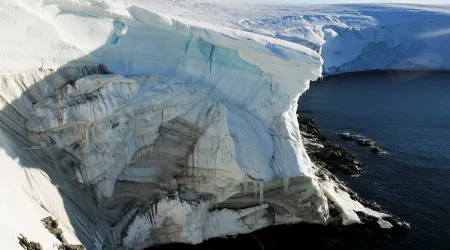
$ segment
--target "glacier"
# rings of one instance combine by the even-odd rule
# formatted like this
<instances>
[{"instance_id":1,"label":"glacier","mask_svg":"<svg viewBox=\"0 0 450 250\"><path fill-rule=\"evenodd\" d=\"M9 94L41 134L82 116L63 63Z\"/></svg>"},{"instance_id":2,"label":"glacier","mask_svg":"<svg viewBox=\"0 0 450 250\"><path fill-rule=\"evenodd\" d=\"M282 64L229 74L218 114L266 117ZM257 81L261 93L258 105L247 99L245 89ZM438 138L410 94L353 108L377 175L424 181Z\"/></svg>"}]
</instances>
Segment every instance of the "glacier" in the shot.
<instances>
[{"instance_id":1,"label":"glacier","mask_svg":"<svg viewBox=\"0 0 450 250\"><path fill-rule=\"evenodd\" d=\"M179 242L196 244L210 238L251 232L272 225L302 222L325 224L329 221L328 202L332 201L342 213L343 224L361 223L357 211L379 218L380 227L390 227L382 218L388 215L371 210L353 199L333 181L319 181L316 176L316 168L304 149L296 115L298 97L309 88L309 82L325 75L368 70L399 69L449 70L450 7L395 5L310 6L187 1L44 0L2 0L0 4L1 23L0 52L0 154L3 171L0 192L2 199L0 225L2 248L21 249L16 238L20 233L42 243L45 249L57 249L58 242L42 225L41 220L50 214L58 220L70 244L82 244L88 249L143 248L156 244Z\"/></svg>"},{"instance_id":2,"label":"glacier","mask_svg":"<svg viewBox=\"0 0 450 250\"><path fill-rule=\"evenodd\" d=\"M180 19L193 18L197 21L247 31L296 43L320 52L324 62L323 75L329 75L360 71L377 70L450 70L448 41L450 34L450 25L447 18L450 13L450 7L445 5L381 4L312 4L304 5L273 3L240 3L225 1L201 1L189 0L168 2L161 0L154 1L136 1L136 4Z\"/></svg>"}]
</instances>

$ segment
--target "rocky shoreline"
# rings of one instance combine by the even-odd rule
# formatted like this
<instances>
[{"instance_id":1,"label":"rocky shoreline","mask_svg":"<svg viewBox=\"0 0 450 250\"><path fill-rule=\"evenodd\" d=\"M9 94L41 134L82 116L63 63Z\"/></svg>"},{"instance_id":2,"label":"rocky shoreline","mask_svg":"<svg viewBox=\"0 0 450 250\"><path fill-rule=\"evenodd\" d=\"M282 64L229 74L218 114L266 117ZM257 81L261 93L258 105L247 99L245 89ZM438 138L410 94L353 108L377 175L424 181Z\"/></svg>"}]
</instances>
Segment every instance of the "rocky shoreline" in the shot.
<instances>
[{"instance_id":1,"label":"rocky shoreline","mask_svg":"<svg viewBox=\"0 0 450 250\"><path fill-rule=\"evenodd\" d=\"M348 132L344 132L342 133L337 133L337 134L341 139L349 141L353 141L357 143L360 146L364 147L368 147L370 148L370 152L378 154L385 154L388 152L379 146L378 146L374 140L365 137L361 135Z\"/></svg>"},{"instance_id":2,"label":"rocky shoreline","mask_svg":"<svg viewBox=\"0 0 450 250\"><path fill-rule=\"evenodd\" d=\"M282 249L302 241L314 243L314 248L325 249L333 249L342 247L349 248L376 248L388 246L391 240L402 236L410 231L410 225L396 217L391 215L382 219L374 217L362 212L356 212L362 223L358 224L344 225L342 221L342 215L334 202L329 200L330 219L328 224L324 225L304 223L274 226L256 231L252 233L211 239L197 245L181 244L173 244L154 246L149 249L230 249L234 247L250 249ZM353 153L338 145L329 142L326 137L321 134L319 128L312 119L298 116L298 120L303 142L308 154L316 167L316 174L320 181L332 180L339 188L349 194L350 198L375 211L384 212L377 203L363 199L335 176L338 172L354 176L361 174L364 165L359 161Z\"/></svg>"},{"instance_id":3,"label":"rocky shoreline","mask_svg":"<svg viewBox=\"0 0 450 250\"><path fill-rule=\"evenodd\" d=\"M299 116L298 119L300 130L302 134L303 142L308 154L313 162L317 165L322 166L330 171L339 170L350 175L356 175L361 173L363 164L356 158L356 156L342 147L334 144L329 143L325 136L321 134L317 126L313 120L309 118L303 118Z\"/></svg>"},{"instance_id":4,"label":"rocky shoreline","mask_svg":"<svg viewBox=\"0 0 450 250\"><path fill-rule=\"evenodd\" d=\"M338 184L340 188L349 194L352 199L357 201L367 207L376 211L388 213L381 208L376 202L366 200L348 187L333 174L337 172L341 172L355 177L363 171L362 167L364 166L356 157L355 155L346 149L338 145L329 142L326 137L321 134L319 128L311 118L303 118L299 116L298 119L300 129L302 132L302 136L305 147L312 161L319 167L318 172L318 177L324 179L329 178ZM410 231L410 224L391 215L383 219L391 223L393 227L387 233L388 236L391 232L402 233ZM378 229L381 225L377 222L375 218L369 216L363 213L358 213L358 215L364 224L370 226L372 223ZM369 140L362 137L357 137L356 139ZM371 145L377 145L371 139Z\"/></svg>"}]
</instances>

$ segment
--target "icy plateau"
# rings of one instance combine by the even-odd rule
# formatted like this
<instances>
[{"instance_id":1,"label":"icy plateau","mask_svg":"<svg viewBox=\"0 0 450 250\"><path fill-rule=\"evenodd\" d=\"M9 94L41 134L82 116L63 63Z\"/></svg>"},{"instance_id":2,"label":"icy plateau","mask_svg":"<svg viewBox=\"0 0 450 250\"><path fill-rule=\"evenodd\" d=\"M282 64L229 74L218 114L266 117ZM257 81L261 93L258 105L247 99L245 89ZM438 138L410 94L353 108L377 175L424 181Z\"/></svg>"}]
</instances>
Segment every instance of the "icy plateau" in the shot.
<instances>
[{"instance_id":1,"label":"icy plateau","mask_svg":"<svg viewBox=\"0 0 450 250\"><path fill-rule=\"evenodd\" d=\"M383 5L323 5L311 6L188 1L43 0L0 0L0 163L2 170L0 177L0 242L2 249L21 249L16 237L21 234L42 243L45 249L55 249L59 241L43 227L41 220L50 215L57 218L69 243L84 245L88 249L144 248L153 245L173 242L198 243L210 238L249 232L272 225L302 222L326 224L329 216L328 201L332 200L340 209L344 224L361 223L356 210L380 218L387 215L370 210L354 200L333 181L318 182L314 167L303 146L296 115L298 97L309 88L309 82L327 74L370 70L409 69L450 70L450 7L441 6Z\"/></svg>"}]
</instances>

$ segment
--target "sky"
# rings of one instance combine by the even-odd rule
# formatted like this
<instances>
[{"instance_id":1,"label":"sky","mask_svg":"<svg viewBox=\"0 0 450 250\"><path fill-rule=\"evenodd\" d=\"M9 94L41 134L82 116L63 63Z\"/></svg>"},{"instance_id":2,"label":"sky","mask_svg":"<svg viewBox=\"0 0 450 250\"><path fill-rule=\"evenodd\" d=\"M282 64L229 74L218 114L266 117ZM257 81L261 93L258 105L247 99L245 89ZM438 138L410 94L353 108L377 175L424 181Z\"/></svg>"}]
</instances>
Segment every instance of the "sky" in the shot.
<instances>
[{"instance_id":1,"label":"sky","mask_svg":"<svg viewBox=\"0 0 450 250\"><path fill-rule=\"evenodd\" d=\"M281 2L296 3L317 4L343 3L401 3L422 4L450 4L450 0L393 0L395 1L389 0L254 0L256 1L263 2L261 1L268 2Z\"/></svg>"}]
</instances>

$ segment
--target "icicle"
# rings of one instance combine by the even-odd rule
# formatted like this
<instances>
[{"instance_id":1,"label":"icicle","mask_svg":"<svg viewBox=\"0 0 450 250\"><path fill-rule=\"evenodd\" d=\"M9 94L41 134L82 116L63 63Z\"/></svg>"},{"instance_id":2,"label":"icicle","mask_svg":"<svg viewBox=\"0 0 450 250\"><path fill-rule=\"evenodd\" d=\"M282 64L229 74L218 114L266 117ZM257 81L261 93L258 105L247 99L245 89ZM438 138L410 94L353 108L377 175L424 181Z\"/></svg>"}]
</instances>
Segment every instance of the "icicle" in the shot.
<instances>
[{"instance_id":1,"label":"icicle","mask_svg":"<svg viewBox=\"0 0 450 250\"><path fill-rule=\"evenodd\" d=\"M244 194L245 196L248 192L248 186L247 177L245 174L244 179Z\"/></svg>"},{"instance_id":2,"label":"icicle","mask_svg":"<svg viewBox=\"0 0 450 250\"><path fill-rule=\"evenodd\" d=\"M154 216L152 206L150 208L150 213L148 214L150 219L150 224L153 225L154 225Z\"/></svg>"},{"instance_id":3,"label":"icicle","mask_svg":"<svg viewBox=\"0 0 450 250\"><path fill-rule=\"evenodd\" d=\"M257 197L257 182L254 182L254 197Z\"/></svg>"},{"instance_id":4,"label":"icicle","mask_svg":"<svg viewBox=\"0 0 450 250\"><path fill-rule=\"evenodd\" d=\"M260 205L264 204L263 203L263 199L264 187L264 182L260 182L260 189L259 191L260 195L259 193L260 197Z\"/></svg>"},{"instance_id":5,"label":"icicle","mask_svg":"<svg viewBox=\"0 0 450 250\"><path fill-rule=\"evenodd\" d=\"M286 197L288 195L289 181L289 177L284 177L284 193Z\"/></svg>"},{"instance_id":6,"label":"icicle","mask_svg":"<svg viewBox=\"0 0 450 250\"><path fill-rule=\"evenodd\" d=\"M153 222L154 215L153 212L153 204L151 204L150 207L149 211L150 213L149 214L151 225L155 224Z\"/></svg>"}]
</instances>

